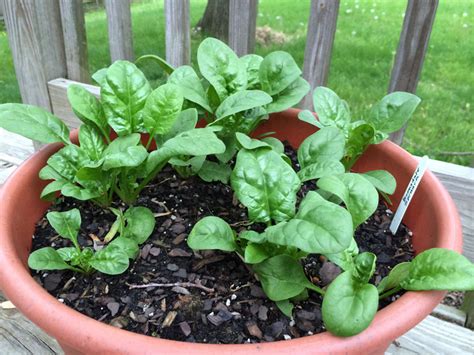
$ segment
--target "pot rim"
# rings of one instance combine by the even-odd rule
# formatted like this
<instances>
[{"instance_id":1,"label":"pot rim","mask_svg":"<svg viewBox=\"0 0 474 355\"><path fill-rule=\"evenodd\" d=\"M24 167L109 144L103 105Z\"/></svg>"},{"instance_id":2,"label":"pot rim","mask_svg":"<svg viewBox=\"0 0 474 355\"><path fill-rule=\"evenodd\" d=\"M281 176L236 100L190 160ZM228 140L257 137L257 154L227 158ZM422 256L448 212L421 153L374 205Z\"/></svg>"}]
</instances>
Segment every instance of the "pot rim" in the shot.
<instances>
[{"instance_id":1,"label":"pot rim","mask_svg":"<svg viewBox=\"0 0 474 355\"><path fill-rule=\"evenodd\" d=\"M349 351L353 352L369 353L376 350L377 346L370 344L384 341L388 347L387 339L400 336L420 322L440 302L444 295L444 291L407 292L397 300L377 313L371 325L360 334L346 338L337 337L327 332L285 341L253 344L214 344L192 343L156 338L119 329L86 316L61 303L38 284L31 276L28 269L19 258L14 241L13 228L10 224L10 218L16 214L14 195L31 183L32 176L43 166L49 156L59 149L60 144L51 144L42 148L20 166L8 179L0 190L0 276L0 286L6 295L23 314L63 344L75 349L94 349L94 352L107 352L128 353L133 352L148 353L155 349L160 349L163 353L172 352L179 354L242 354L255 351L264 354L276 354L297 351L309 352L330 351L336 353ZM442 241L438 246L461 252L462 236L460 220L455 206L449 194L436 177L428 169L423 178L432 191L438 191L432 197L434 201L432 208L444 209L438 215L442 220ZM414 170L418 161L407 152L392 142L386 141L375 148L395 156ZM299 110L291 109L286 112L294 116ZM418 310L408 314L410 309Z\"/></svg>"}]
</instances>

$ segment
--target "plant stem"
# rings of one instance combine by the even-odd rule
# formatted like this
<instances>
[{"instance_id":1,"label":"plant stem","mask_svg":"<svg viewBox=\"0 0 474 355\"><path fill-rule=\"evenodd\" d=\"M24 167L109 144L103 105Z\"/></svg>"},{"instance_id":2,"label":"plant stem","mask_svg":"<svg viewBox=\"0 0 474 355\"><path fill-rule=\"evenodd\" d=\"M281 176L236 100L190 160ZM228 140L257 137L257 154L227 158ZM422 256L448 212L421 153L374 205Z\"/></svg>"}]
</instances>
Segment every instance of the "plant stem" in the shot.
<instances>
[{"instance_id":1,"label":"plant stem","mask_svg":"<svg viewBox=\"0 0 474 355\"><path fill-rule=\"evenodd\" d=\"M399 286L396 287L390 290L385 292L379 296L379 299L383 299L402 290L403 289Z\"/></svg>"}]
</instances>

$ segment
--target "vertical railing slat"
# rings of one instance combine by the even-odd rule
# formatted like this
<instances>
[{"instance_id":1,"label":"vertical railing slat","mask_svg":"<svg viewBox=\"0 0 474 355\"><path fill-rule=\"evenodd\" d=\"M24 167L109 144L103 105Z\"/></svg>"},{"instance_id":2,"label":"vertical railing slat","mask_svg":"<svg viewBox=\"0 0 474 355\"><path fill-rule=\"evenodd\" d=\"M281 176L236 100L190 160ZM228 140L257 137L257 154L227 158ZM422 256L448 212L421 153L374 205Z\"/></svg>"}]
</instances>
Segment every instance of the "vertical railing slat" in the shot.
<instances>
[{"instance_id":1,"label":"vertical railing slat","mask_svg":"<svg viewBox=\"0 0 474 355\"><path fill-rule=\"evenodd\" d=\"M44 67L46 79L48 81L57 78L66 77L67 70L61 21L61 18L59 0L43 0L34 2L37 20L39 45L42 52L42 62Z\"/></svg>"},{"instance_id":2,"label":"vertical railing slat","mask_svg":"<svg viewBox=\"0 0 474 355\"><path fill-rule=\"evenodd\" d=\"M111 60L113 62L117 60L126 60L133 61L134 57L133 51L132 30L130 0L105 0L105 6L107 15L109 44Z\"/></svg>"},{"instance_id":3,"label":"vertical railing slat","mask_svg":"<svg viewBox=\"0 0 474 355\"><path fill-rule=\"evenodd\" d=\"M311 0L311 12L308 25L307 39L305 52L304 63L303 76L311 84L311 92L302 100L301 107L309 109L313 109L312 98L312 92L316 87L326 85L327 81L335 33L339 8L339 0Z\"/></svg>"},{"instance_id":4,"label":"vertical railing slat","mask_svg":"<svg viewBox=\"0 0 474 355\"><path fill-rule=\"evenodd\" d=\"M38 34L38 25L35 10L35 0L4 0L3 5L5 23L10 46L12 53L16 75L23 103L39 106L51 112L51 105L48 92L45 69L41 60L42 56ZM33 142L36 149L40 147L39 143Z\"/></svg>"},{"instance_id":5,"label":"vertical railing slat","mask_svg":"<svg viewBox=\"0 0 474 355\"><path fill-rule=\"evenodd\" d=\"M164 0L165 16L166 50L166 59L172 66L178 66L190 63L190 13L189 0Z\"/></svg>"},{"instance_id":6,"label":"vertical railing slat","mask_svg":"<svg viewBox=\"0 0 474 355\"><path fill-rule=\"evenodd\" d=\"M258 4L258 0L230 0L229 5L229 46L240 56L254 52L255 41L256 23Z\"/></svg>"},{"instance_id":7,"label":"vertical railing slat","mask_svg":"<svg viewBox=\"0 0 474 355\"><path fill-rule=\"evenodd\" d=\"M60 0L60 6L65 50L67 67L67 75L69 79L84 82L89 82L88 60L87 51L87 43L85 27L84 13L82 4L82 0Z\"/></svg>"},{"instance_id":8,"label":"vertical railing slat","mask_svg":"<svg viewBox=\"0 0 474 355\"><path fill-rule=\"evenodd\" d=\"M392 69L391 78L388 90L389 92L398 91L405 91L414 93L416 90L423 64L423 63L439 0L409 0L406 11L394 65ZM389 139L398 144L402 144L406 126L398 131L391 134Z\"/></svg>"}]
</instances>

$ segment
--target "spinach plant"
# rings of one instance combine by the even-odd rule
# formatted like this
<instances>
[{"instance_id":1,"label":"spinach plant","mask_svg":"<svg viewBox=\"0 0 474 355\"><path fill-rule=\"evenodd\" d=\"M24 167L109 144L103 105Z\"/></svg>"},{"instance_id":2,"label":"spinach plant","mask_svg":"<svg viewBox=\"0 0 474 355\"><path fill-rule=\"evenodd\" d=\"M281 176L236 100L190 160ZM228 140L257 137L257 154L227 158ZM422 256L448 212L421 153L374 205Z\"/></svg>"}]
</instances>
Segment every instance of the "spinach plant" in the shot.
<instances>
[{"instance_id":1,"label":"spinach plant","mask_svg":"<svg viewBox=\"0 0 474 355\"><path fill-rule=\"evenodd\" d=\"M108 68L100 70L93 76L102 89L100 101L80 85L72 85L68 86L68 99L75 114L83 123L79 130L79 145L72 143L69 137L69 130L63 122L52 114L38 107L19 104L0 104L0 127L44 143L60 142L65 146L47 160L47 165L40 172L40 178L53 181L42 191L42 198L52 198L58 190L65 196L69 196L81 200L92 200L103 206L109 206L115 193L123 202L130 204L135 201L139 193L171 159L182 156L203 156L223 153L226 148L214 133L220 128L195 128L198 113L194 108L182 111L183 97L180 88L172 84L165 84L153 90L142 72L132 63L125 61L117 61ZM149 152L152 143L156 143L159 149ZM149 138L142 142L142 133L148 133ZM116 133L117 138L112 140L110 136L112 131Z\"/></svg>"},{"instance_id":2,"label":"spinach plant","mask_svg":"<svg viewBox=\"0 0 474 355\"><path fill-rule=\"evenodd\" d=\"M135 259L139 252L139 245L145 242L153 231L155 224L155 219L152 212L148 208L142 207L131 207L123 214L121 210L110 208L118 216L109 231L100 242L96 236L94 243L94 248L88 247L81 247L78 241L78 235L81 224L81 217L78 208L63 212L49 212L46 216L50 224L61 237L71 241L72 246L55 249L51 247L44 247L31 253L28 260L29 268L37 270L62 270L66 269L87 274L97 271L107 274L114 275L123 273L129 266L129 259Z\"/></svg>"},{"instance_id":3,"label":"spinach plant","mask_svg":"<svg viewBox=\"0 0 474 355\"><path fill-rule=\"evenodd\" d=\"M176 165L189 167L188 174L197 174L206 181L218 180L227 181L230 175L231 168L228 162L233 158L239 147L235 134L237 131L249 135L270 113L282 111L298 103L310 89L309 85L301 76L301 71L290 54L282 51L272 52L264 58L253 53L240 58L224 43L214 38L207 38L200 45L197 52L197 59L200 75L190 66L182 66L174 69L162 59L155 56L146 56L139 58L140 61L149 58L154 59L169 75L168 82L180 88L185 100L185 106L197 108L200 114L207 122L209 126L219 126L223 128L216 133L226 144L226 151L216 155L216 161L190 159L173 160Z\"/></svg>"}]
</instances>

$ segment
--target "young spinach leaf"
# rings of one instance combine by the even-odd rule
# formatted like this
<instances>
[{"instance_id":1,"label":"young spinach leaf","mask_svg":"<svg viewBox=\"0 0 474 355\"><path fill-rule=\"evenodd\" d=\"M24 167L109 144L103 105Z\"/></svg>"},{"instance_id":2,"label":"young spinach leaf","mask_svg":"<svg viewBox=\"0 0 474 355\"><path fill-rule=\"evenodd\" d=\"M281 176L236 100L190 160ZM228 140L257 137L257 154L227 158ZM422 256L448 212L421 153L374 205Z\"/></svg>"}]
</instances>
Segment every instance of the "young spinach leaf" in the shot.
<instances>
[{"instance_id":1,"label":"young spinach leaf","mask_svg":"<svg viewBox=\"0 0 474 355\"><path fill-rule=\"evenodd\" d=\"M225 221L218 217L208 216L200 220L193 228L187 240L187 243L189 247L195 250L210 249L216 249L226 251L234 251L238 249L235 239L235 235L230 226Z\"/></svg>"}]
</instances>

